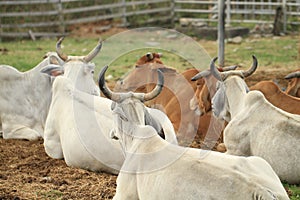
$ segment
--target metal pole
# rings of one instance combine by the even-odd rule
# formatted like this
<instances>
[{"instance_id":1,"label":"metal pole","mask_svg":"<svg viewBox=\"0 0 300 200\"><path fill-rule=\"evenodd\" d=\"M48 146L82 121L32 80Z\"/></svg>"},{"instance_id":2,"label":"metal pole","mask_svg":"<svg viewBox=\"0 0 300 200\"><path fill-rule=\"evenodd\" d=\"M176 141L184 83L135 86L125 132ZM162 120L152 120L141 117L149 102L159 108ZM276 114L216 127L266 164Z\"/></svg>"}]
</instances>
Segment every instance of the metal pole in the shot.
<instances>
[{"instance_id":1,"label":"metal pole","mask_svg":"<svg viewBox=\"0 0 300 200\"><path fill-rule=\"evenodd\" d=\"M126 0L121 0L122 6L122 11L121 9L122 15L122 23L125 28L127 25L126 10Z\"/></svg>"},{"instance_id":2,"label":"metal pole","mask_svg":"<svg viewBox=\"0 0 300 200\"><path fill-rule=\"evenodd\" d=\"M175 0L171 0L171 6L170 4L171 8L171 14L170 12L171 18L171 25L174 29L175 27Z\"/></svg>"},{"instance_id":3,"label":"metal pole","mask_svg":"<svg viewBox=\"0 0 300 200\"><path fill-rule=\"evenodd\" d=\"M57 9L59 14L58 18L59 16L59 23L60 21L59 26L59 30L60 28L59 32L63 34L65 33L65 29L64 16L63 9L62 0L59 0L57 4Z\"/></svg>"},{"instance_id":4,"label":"metal pole","mask_svg":"<svg viewBox=\"0 0 300 200\"><path fill-rule=\"evenodd\" d=\"M230 0L227 0L226 9L227 13L226 11L226 25L229 26L230 26L231 20L231 11Z\"/></svg>"},{"instance_id":5,"label":"metal pole","mask_svg":"<svg viewBox=\"0 0 300 200\"><path fill-rule=\"evenodd\" d=\"M287 25L287 16L286 12L287 14L286 4L286 0L283 0L282 4L283 14L283 29L284 33L286 33Z\"/></svg>"},{"instance_id":6,"label":"metal pole","mask_svg":"<svg viewBox=\"0 0 300 200\"><path fill-rule=\"evenodd\" d=\"M218 9L219 7L218 14L218 57L219 65L220 67L224 67L224 47L225 29L225 25L224 27L225 21L225 4L224 0L218 0Z\"/></svg>"}]
</instances>

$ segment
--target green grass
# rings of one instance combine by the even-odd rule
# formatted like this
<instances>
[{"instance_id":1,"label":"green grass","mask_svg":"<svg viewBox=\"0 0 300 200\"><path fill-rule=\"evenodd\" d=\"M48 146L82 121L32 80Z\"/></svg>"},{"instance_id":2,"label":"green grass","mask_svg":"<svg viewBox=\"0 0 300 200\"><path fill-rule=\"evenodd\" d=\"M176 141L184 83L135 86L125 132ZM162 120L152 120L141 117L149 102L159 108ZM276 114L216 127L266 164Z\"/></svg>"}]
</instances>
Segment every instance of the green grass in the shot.
<instances>
[{"instance_id":1,"label":"green grass","mask_svg":"<svg viewBox=\"0 0 300 200\"><path fill-rule=\"evenodd\" d=\"M225 51L226 51L226 61L229 63L240 63L244 64L245 62L250 59L250 55L256 55L259 61L259 66L268 67L268 66L277 67L275 66L286 68L296 69L299 65L298 53L299 39L298 37L285 37L275 38L271 38L255 39L248 39L243 42L239 45L231 44L227 44Z\"/></svg>"},{"instance_id":2,"label":"green grass","mask_svg":"<svg viewBox=\"0 0 300 200\"><path fill-rule=\"evenodd\" d=\"M292 37L281 37L278 39L268 38L248 39L244 39L241 44L226 44L225 49L225 65L239 64L246 67L251 61L251 54L256 55L259 61L259 67L278 67L294 69L298 68L300 64L298 56L299 37L294 36ZM42 59L46 52L55 51L56 39L44 39L36 41L23 40L12 42L4 42L0 43L0 64L5 64L13 66L21 71L25 71L37 65ZM192 66L189 62L173 53L162 49L137 49L119 56L117 59L112 62L108 59L106 64L110 64L116 73L115 76L119 76L123 74L132 67L139 57L150 51L162 52L163 54L162 61L167 65L178 69L181 71ZM79 38L67 37L63 43L63 50L66 54L73 55L86 55L96 44L99 38L91 38L87 39ZM217 43L213 41L200 41L200 45L206 50L211 57L217 56ZM99 59L107 59L100 54L107 55L107 53L100 52ZM104 51L110 51L110 47L106 47ZM9 51L2 51L5 49Z\"/></svg>"},{"instance_id":3,"label":"green grass","mask_svg":"<svg viewBox=\"0 0 300 200\"><path fill-rule=\"evenodd\" d=\"M289 198L292 200L300 200L300 187L299 185L295 185L283 184L285 188L286 187L287 187L291 193L292 196Z\"/></svg>"}]
</instances>

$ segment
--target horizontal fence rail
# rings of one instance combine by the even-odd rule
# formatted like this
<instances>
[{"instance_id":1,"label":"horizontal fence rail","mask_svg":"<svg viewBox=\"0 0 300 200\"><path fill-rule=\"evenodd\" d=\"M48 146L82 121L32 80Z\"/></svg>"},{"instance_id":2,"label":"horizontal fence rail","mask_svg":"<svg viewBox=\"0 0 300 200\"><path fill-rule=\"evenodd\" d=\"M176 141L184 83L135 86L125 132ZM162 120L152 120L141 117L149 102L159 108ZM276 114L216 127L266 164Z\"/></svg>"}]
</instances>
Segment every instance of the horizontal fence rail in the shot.
<instances>
[{"instance_id":1,"label":"horizontal fence rail","mask_svg":"<svg viewBox=\"0 0 300 200\"><path fill-rule=\"evenodd\" d=\"M225 11L226 15L226 23L229 24L232 22L247 23L273 23L275 14L278 7L282 7L284 15L284 25L287 26L288 24L293 25L300 25L300 0L237 0L224 0L226 5ZM184 18L189 19L192 21L217 22L218 6L218 0L203 1L187 0L174 0L175 6L175 12L178 18Z\"/></svg>"},{"instance_id":2,"label":"horizontal fence rail","mask_svg":"<svg viewBox=\"0 0 300 200\"><path fill-rule=\"evenodd\" d=\"M130 25L137 26L144 26L150 23L158 22L170 24L183 18L193 21L214 22L218 22L218 0L119 0L19 0L0 0L0 39L4 37L37 37L58 36L67 34L70 26L82 23L99 22L106 20L111 24L121 26L126 26ZM283 12L284 27L300 25L300 0L224 0L226 5L226 22L229 26L232 23L273 23L277 8L282 6Z\"/></svg>"},{"instance_id":3,"label":"horizontal fence rail","mask_svg":"<svg viewBox=\"0 0 300 200\"><path fill-rule=\"evenodd\" d=\"M29 1L0 1L0 37L30 37L29 31L37 37L50 36L57 36L66 34L68 26L82 23L99 22L105 20L109 20L113 23L120 26L137 25L141 25L141 23L149 23L171 21L172 17L172 2L168 0L100 0L87 1L83 0L33 0Z\"/></svg>"}]
</instances>

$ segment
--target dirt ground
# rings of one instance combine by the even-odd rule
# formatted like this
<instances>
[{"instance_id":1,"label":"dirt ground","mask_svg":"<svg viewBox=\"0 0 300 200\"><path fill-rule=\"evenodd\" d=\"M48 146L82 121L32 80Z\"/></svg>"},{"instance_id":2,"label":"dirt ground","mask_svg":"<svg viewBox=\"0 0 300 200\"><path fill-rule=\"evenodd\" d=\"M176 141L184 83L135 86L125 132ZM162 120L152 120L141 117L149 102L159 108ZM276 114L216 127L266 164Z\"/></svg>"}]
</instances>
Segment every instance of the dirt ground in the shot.
<instances>
[{"instance_id":1,"label":"dirt ground","mask_svg":"<svg viewBox=\"0 0 300 200\"><path fill-rule=\"evenodd\" d=\"M15 200L22 199L112 199L115 193L117 176L104 173L100 173L90 172L85 170L68 167L63 160L52 159L45 154L42 140L35 141L15 140L3 140L1 137L0 142L0 200L9 199ZM289 72L281 70L275 69L274 70L262 71L257 72L247 80L247 84L252 85L260 80L267 80L278 79L281 86L285 86L287 81L277 78L283 77ZM80 28L77 29L82 32ZM117 32L119 30L113 30Z\"/></svg>"}]
</instances>

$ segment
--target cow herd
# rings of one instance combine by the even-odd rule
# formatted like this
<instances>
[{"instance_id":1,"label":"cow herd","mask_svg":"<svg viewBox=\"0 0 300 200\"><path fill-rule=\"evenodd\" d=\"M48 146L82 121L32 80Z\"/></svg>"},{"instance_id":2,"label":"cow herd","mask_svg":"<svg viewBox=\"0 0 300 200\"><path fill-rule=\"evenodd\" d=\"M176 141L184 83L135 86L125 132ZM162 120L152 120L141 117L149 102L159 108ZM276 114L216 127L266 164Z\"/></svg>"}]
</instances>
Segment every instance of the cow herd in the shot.
<instances>
[{"instance_id":1,"label":"cow herd","mask_svg":"<svg viewBox=\"0 0 300 200\"><path fill-rule=\"evenodd\" d=\"M98 87L93 80L95 64L91 62L101 50L102 43L100 41L90 53L84 56L71 56L64 54L61 48L62 38L57 42L56 52L48 53L42 62L27 72L22 73L7 65L0 65L0 131L4 139L23 139L32 140L43 138L45 151L50 158L63 159L70 166L98 172L105 172L118 175L115 199L269 199L289 199L282 183L300 184L300 106L300 71L296 71L286 76L289 81L286 91L282 91L274 82L262 81L249 88L244 79L254 73L258 66L257 58L253 55L253 65L247 70L236 70L236 66L221 68L215 66L216 57L212 60L208 70L189 69L179 74L176 69L165 66L161 60L161 53L147 53L136 62L135 69L122 80L117 82L114 91L106 85L105 76L108 66L103 67L100 73ZM213 118L226 120L226 128L213 129L221 142L217 148L220 152L183 146L185 140L198 136L201 141L207 136Z\"/></svg>"}]
</instances>

